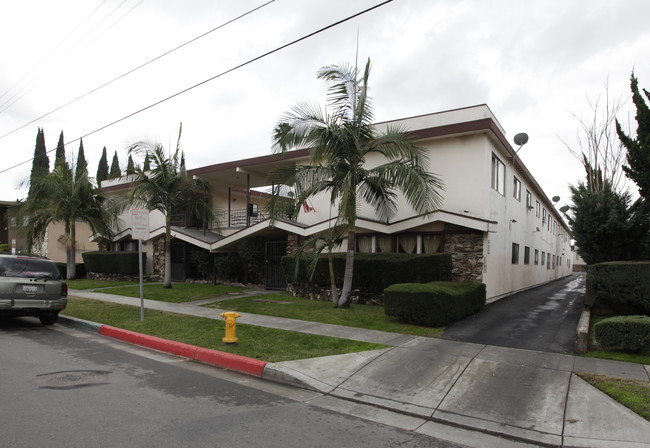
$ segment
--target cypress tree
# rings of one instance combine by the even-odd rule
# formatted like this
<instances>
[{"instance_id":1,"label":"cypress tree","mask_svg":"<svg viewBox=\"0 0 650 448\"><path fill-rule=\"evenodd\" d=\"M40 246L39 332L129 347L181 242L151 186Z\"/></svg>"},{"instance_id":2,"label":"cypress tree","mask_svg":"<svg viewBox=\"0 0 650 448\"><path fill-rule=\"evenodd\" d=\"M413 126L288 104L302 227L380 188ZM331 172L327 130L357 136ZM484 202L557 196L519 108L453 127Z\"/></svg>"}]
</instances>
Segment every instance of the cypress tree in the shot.
<instances>
[{"instance_id":1,"label":"cypress tree","mask_svg":"<svg viewBox=\"0 0 650 448\"><path fill-rule=\"evenodd\" d=\"M121 176L121 172L118 159L117 152L115 151L111 166L109 175L109 179L113 179L117 178Z\"/></svg>"},{"instance_id":2,"label":"cypress tree","mask_svg":"<svg viewBox=\"0 0 650 448\"><path fill-rule=\"evenodd\" d=\"M101 186L101 182L108 179L109 175L109 168L107 160L107 150L104 146L101 158L99 162L96 177L97 184Z\"/></svg>"},{"instance_id":3,"label":"cypress tree","mask_svg":"<svg viewBox=\"0 0 650 448\"><path fill-rule=\"evenodd\" d=\"M143 167L143 171L148 171L151 169L150 166L150 162L149 153L147 152L145 156Z\"/></svg>"},{"instance_id":4,"label":"cypress tree","mask_svg":"<svg viewBox=\"0 0 650 448\"><path fill-rule=\"evenodd\" d=\"M635 138L629 137L624 133L618 119L616 122L616 129L620 140L627 150L627 165L622 166L626 175L636 183L639 188L640 195L647 199L650 194L650 109L639 91L637 79L632 72L631 81L631 88L633 95L633 101L636 107L637 134ZM645 96L650 100L650 93L645 89L643 89Z\"/></svg>"},{"instance_id":5,"label":"cypress tree","mask_svg":"<svg viewBox=\"0 0 650 448\"><path fill-rule=\"evenodd\" d=\"M133 159L131 155L129 153L129 156L126 171L126 175L136 174L135 173L135 168Z\"/></svg>"},{"instance_id":6,"label":"cypress tree","mask_svg":"<svg viewBox=\"0 0 650 448\"><path fill-rule=\"evenodd\" d=\"M75 180L81 179L85 174L86 178L88 174L87 169L87 162L85 158L84 149L82 140L80 140L80 144L78 152L75 174Z\"/></svg>"},{"instance_id":7,"label":"cypress tree","mask_svg":"<svg viewBox=\"0 0 650 448\"><path fill-rule=\"evenodd\" d=\"M37 134L36 142L30 179L30 186L28 196L32 196L33 189L34 185L47 176L49 172L49 158L48 158L45 144L44 131L39 127Z\"/></svg>"},{"instance_id":8,"label":"cypress tree","mask_svg":"<svg viewBox=\"0 0 650 448\"><path fill-rule=\"evenodd\" d=\"M64 138L63 131L61 131L56 150L55 157L54 169L60 166L64 168L68 168L66 160L65 151Z\"/></svg>"}]
</instances>

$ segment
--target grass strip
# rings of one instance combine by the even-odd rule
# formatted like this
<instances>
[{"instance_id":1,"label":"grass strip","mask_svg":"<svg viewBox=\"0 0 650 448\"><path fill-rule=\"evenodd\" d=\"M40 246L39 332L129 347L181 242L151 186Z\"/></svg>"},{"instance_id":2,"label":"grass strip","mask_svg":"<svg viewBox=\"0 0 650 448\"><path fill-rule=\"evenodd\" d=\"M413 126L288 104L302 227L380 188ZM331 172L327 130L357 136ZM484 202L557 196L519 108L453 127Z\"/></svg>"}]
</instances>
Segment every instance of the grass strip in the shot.
<instances>
[{"instance_id":1,"label":"grass strip","mask_svg":"<svg viewBox=\"0 0 650 448\"><path fill-rule=\"evenodd\" d=\"M143 290L145 299L167 302L180 303L207 299L216 298L229 294L242 293L246 288L223 285L201 284L176 284L169 288L163 288L162 284L144 284ZM108 289L102 289L95 292L99 292L138 298L140 297L140 289L139 285L131 285L127 286L120 286Z\"/></svg>"},{"instance_id":2,"label":"grass strip","mask_svg":"<svg viewBox=\"0 0 650 448\"><path fill-rule=\"evenodd\" d=\"M639 381L623 379L594 374L580 373L580 377L645 419L650 421L650 382L646 381Z\"/></svg>"},{"instance_id":3,"label":"grass strip","mask_svg":"<svg viewBox=\"0 0 650 448\"><path fill-rule=\"evenodd\" d=\"M116 304L70 296L67 307L62 314L154 336L207 348L263 360L270 362L279 362L386 348L384 345L271 329L242 324L238 324L236 334L240 341L235 345L227 345L222 342L225 332L225 325L223 321L168 313L145 309L144 323L140 321L140 311L138 307Z\"/></svg>"},{"instance_id":4,"label":"grass strip","mask_svg":"<svg viewBox=\"0 0 650 448\"><path fill-rule=\"evenodd\" d=\"M97 280L85 279L75 279L73 280L65 280L67 284L70 289L85 290L91 290L103 288L110 288L118 286L133 285L139 282L116 281Z\"/></svg>"},{"instance_id":5,"label":"grass strip","mask_svg":"<svg viewBox=\"0 0 650 448\"><path fill-rule=\"evenodd\" d=\"M257 296L224 300L204 306L228 310L317 322L406 334L429 337L439 337L445 328L431 328L403 323L386 315L383 306L352 304L346 309L334 308L331 302L305 299L296 297L286 294L268 294Z\"/></svg>"}]
</instances>

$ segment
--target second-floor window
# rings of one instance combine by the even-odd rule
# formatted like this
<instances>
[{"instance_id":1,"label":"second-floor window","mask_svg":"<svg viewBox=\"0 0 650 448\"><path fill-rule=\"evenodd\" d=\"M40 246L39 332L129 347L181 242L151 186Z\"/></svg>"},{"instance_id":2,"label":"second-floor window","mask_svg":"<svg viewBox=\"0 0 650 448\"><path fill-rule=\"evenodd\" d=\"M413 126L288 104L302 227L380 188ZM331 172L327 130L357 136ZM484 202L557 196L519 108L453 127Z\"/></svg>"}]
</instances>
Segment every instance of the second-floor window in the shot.
<instances>
[{"instance_id":1,"label":"second-floor window","mask_svg":"<svg viewBox=\"0 0 650 448\"><path fill-rule=\"evenodd\" d=\"M515 177L513 177L513 196L517 201L521 201L521 182Z\"/></svg>"},{"instance_id":2,"label":"second-floor window","mask_svg":"<svg viewBox=\"0 0 650 448\"><path fill-rule=\"evenodd\" d=\"M527 210L529 210L533 208L532 205L532 194L528 189L526 192L526 206Z\"/></svg>"},{"instance_id":3,"label":"second-floor window","mask_svg":"<svg viewBox=\"0 0 650 448\"><path fill-rule=\"evenodd\" d=\"M492 154L491 179L491 187L504 196L505 190L505 166L503 162L494 154Z\"/></svg>"}]
</instances>

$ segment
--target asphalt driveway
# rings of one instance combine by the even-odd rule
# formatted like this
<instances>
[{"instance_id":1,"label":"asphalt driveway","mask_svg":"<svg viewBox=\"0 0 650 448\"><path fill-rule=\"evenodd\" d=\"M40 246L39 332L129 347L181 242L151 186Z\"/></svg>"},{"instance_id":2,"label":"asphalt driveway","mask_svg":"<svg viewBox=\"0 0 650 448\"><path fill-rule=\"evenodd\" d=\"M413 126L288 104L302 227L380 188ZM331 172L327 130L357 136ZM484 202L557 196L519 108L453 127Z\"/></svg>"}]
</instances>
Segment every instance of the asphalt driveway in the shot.
<instances>
[{"instance_id":1,"label":"asphalt driveway","mask_svg":"<svg viewBox=\"0 0 650 448\"><path fill-rule=\"evenodd\" d=\"M577 273L570 276L502 299L487 305L477 314L451 324L443 335L442 339L558 353L573 353L574 349L577 325L584 306L586 274Z\"/></svg>"}]
</instances>

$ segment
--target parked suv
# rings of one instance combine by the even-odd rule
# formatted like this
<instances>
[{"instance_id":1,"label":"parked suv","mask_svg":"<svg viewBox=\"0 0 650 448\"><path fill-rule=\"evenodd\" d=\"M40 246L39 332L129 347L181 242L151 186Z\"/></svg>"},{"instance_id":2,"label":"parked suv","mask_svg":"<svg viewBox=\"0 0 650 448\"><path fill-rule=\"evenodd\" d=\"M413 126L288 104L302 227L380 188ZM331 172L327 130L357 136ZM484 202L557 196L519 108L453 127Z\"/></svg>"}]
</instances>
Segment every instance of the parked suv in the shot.
<instances>
[{"instance_id":1,"label":"parked suv","mask_svg":"<svg viewBox=\"0 0 650 448\"><path fill-rule=\"evenodd\" d=\"M59 312L66 307L68 288L56 266L52 261L46 258L0 254L0 316L37 316L43 325L51 325L56 322Z\"/></svg>"}]
</instances>

